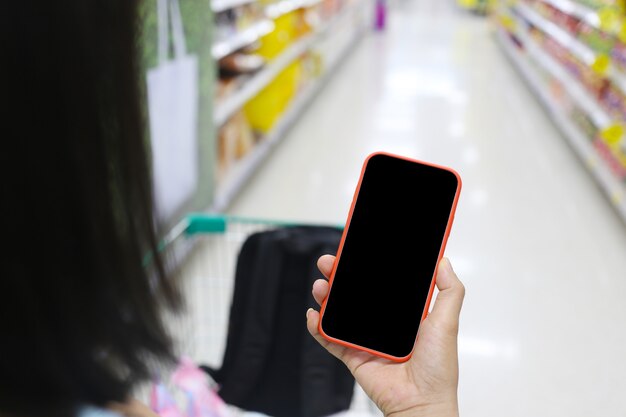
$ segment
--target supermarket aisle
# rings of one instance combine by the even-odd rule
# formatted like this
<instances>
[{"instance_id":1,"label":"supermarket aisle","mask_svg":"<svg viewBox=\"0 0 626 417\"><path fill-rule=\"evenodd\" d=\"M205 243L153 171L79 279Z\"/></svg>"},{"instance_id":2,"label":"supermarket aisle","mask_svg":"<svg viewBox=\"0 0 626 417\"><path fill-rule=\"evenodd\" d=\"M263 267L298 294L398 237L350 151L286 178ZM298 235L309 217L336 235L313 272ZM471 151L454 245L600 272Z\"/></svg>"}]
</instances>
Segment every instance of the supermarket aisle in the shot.
<instances>
[{"instance_id":1,"label":"supermarket aisle","mask_svg":"<svg viewBox=\"0 0 626 417\"><path fill-rule=\"evenodd\" d=\"M464 180L464 187L447 253L467 288L460 338L461 371L460 398L463 416L623 416L626 412L622 396L626 389L626 272L626 228L494 42L487 21L458 11L449 0L402 0L391 15L387 32L366 37L269 159L230 210L235 214L266 218L343 223L364 156L373 151L385 150L456 167Z\"/></svg>"}]
</instances>

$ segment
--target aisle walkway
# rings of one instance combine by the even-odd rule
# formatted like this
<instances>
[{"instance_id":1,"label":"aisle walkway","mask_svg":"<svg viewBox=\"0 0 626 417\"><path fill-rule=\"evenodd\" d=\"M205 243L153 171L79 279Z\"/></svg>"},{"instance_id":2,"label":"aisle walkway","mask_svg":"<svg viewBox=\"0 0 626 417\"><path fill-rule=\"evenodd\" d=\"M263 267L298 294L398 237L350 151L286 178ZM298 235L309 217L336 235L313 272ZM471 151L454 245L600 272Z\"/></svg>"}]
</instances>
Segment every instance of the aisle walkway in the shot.
<instances>
[{"instance_id":1,"label":"aisle walkway","mask_svg":"<svg viewBox=\"0 0 626 417\"><path fill-rule=\"evenodd\" d=\"M626 416L626 257L626 228L622 223L493 41L487 21L458 11L449 0L406 0L392 13L387 33L368 36L358 47L232 207L231 213L259 217L340 223L344 222L363 158L372 151L385 150L456 167L464 180L464 187L447 253L467 288L460 338L461 373L460 396L462 416L553 417Z\"/></svg>"}]
</instances>

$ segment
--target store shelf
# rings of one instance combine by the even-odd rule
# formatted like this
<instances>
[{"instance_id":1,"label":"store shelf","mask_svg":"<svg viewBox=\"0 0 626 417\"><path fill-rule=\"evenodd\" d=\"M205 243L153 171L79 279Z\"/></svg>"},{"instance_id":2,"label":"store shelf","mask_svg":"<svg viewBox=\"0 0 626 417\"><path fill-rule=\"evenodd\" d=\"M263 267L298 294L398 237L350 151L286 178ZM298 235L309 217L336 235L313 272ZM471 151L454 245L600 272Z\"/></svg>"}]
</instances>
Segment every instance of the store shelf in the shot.
<instances>
[{"instance_id":1,"label":"store shelf","mask_svg":"<svg viewBox=\"0 0 626 417\"><path fill-rule=\"evenodd\" d=\"M280 55L267 64L267 66L258 73L252 77L239 89L229 97L216 106L214 114L214 123L219 129L229 118L273 80L292 62L314 45L317 40L326 33L332 30L351 10L348 9L321 25L314 33L299 40L288 48ZM312 4L311 0L306 1Z\"/></svg>"},{"instance_id":2,"label":"store shelf","mask_svg":"<svg viewBox=\"0 0 626 417\"><path fill-rule=\"evenodd\" d=\"M309 49L314 42L316 37L315 35L309 35L289 47L280 55L270 62L259 72L253 76L238 90L221 103L217 105L214 114L214 119L215 125L219 128L235 113L247 102L259 93L266 86L273 80L290 64L301 55Z\"/></svg>"},{"instance_id":3,"label":"store shelf","mask_svg":"<svg viewBox=\"0 0 626 417\"><path fill-rule=\"evenodd\" d=\"M609 70L607 75L612 82L617 85L622 92L626 93L626 74L625 74L621 71L613 67L612 66Z\"/></svg>"},{"instance_id":4,"label":"store shelf","mask_svg":"<svg viewBox=\"0 0 626 417\"><path fill-rule=\"evenodd\" d=\"M215 0L211 2L211 8L214 13L218 13L230 9L255 2L257 0Z\"/></svg>"},{"instance_id":5,"label":"store shelf","mask_svg":"<svg viewBox=\"0 0 626 417\"><path fill-rule=\"evenodd\" d=\"M558 80L565 88L570 96L591 119L597 128L602 129L611 125L611 118L600 105L598 101L592 96L578 80L568 73L566 69L525 33L519 31L515 34L524 44L528 54L554 78Z\"/></svg>"},{"instance_id":6,"label":"store shelf","mask_svg":"<svg viewBox=\"0 0 626 417\"><path fill-rule=\"evenodd\" d=\"M283 0L273 4L268 5L265 10L266 16L270 19L275 19L283 15L291 12L298 9L312 7L321 2L321 0Z\"/></svg>"},{"instance_id":7,"label":"store shelf","mask_svg":"<svg viewBox=\"0 0 626 417\"><path fill-rule=\"evenodd\" d=\"M311 7L321 2L321 0L284 0L270 4L266 8L266 14L268 18L273 19L297 9ZM255 2L257 0L217 0L212 3L211 8L214 13L219 13L227 10Z\"/></svg>"},{"instance_id":8,"label":"store shelf","mask_svg":"<svg viewBox=\"0 0 626 417\"><path fill-rule=\"evenodd\" d=\"M547 87L529 63L526 58L508 38L505 32L499 28L496 35L499 44L526 81L539 100L549 113L553 121L603 190L622 218L626 222L626 188L610 171L608 167L595 150L591 142L587 138L568 117L556 101L550 95Z\"/></svg>"},{"instance_id":9,"label":"store shelf","mask_svg":"<svg viewBox=\"0 0 626 417\"><path fill-rule=\"evenodd\" d=\"M230 54L238 50L255 42L266 34L271 32L274 28L274 23L268 19L256 23L250 27L234 35L228 39L215 43L212 48L212 55L217 60L221 59Z\"/></svg>"},{"instance_id":10,"label":"store shelf","mask_svg":"<svg viewBox=\"0 0 626 417\"><path fill-rule=\"evenodd\" d=\"M543 17L527 5L519 3L513 6L513 7L532 24L558 42L586 65L591 67L595 64L599 55L591 48L554 23ZM626 74L610 65L605 76L618 86L622 92L626 93ZM553 2L573 3L566 0L550 0Z\"/></svg>"},{"instance_id":11,"label":"store shelf","mask_svg":"<svg viewBox=\"0 0 626 417\"><path fill-rule=\"evenodd\" d=\"M489 8L496 1L492 0L457 0L456 2L458 6L462 8L470 11L479 12L487 12Z\"/></svg>"},{"instance_id":12,"label":"store shelf","mask_svg":"<svg viewBox=\"0 0 626 417\"><path fill-rule=\"evenodd\" d=\"M602 28L599 16L596 10L572 0L542 0L569 15L573 16L598 29Z\"/></svg>"},{"instance_id":13,"label":"store shelf","mask_svg":"<svg viewBox=\"0 0 626 417\"><path fill-rule=\"evenodd\" d=\"M300 8L311 7L320 2L322 0L284 0L277 3L267 6L265 12L267 19L256 23L250 27L234 35L228 39L215 43L212 48L212 54L214 59L218 60L242 48L255 42L263 36L271 32L274 28L273 20L287 13ZM214 12L221 11L252 2L249 0L222 0L212 6Z\"/></svg>"},{"instance_id":14,"label":"store shelf","mask_svg":"<svg viewBox=\"0 0 626 417\"><path fill-rule=\"evenodd\" d=\"M325 71L321 76L314 80L302 91L297 95L271 131L245 156L235 163L218 186L211 209L214 212L224 212L239 191L248 181L261 164L268 156L273 148L279 144L287 132L304 112L308 105L328 80L342 59L355 45L361 38L365 27L356 28L350 42L329 62ZM335 27L339 25L361 7L368 3L366 0L359 0L356 4L348 7L318 30L311 38L314 43L319 37L324 36Z\"/></svg>"},{"instance_id":15,"label":"store shelf","mask_svg":"<svg viewBox=\"0 0 626 417\"><path fill-rule=\"evenodd\" d=\"M552 22L543 17L531 8L523 3L518 3L513 7L532 24L549 36L553 38L573 54L584 63L589 66L593 65L596 59L596 54L592 49L574 37L568 32Z\"/></svg>"},{"instance_id":16,"label":"store shelf","mask_svg":"<svg viewBox=\"0 0 626 417\"><path fill-rule=\"evenodd\" d=\"M294 100L290 106L285 112L282 117L276 124L273 131L260 141L251 152L234 164L229 170L227 175L218 187L211 211L218 212L223 212L234 198L242 187L246 184L262 162L266 159L270 152L280 141L288 129L292 126L296 119L302 112L305 106L310 100L315 92L319 87L316 85L311 85L308 89L301 93Z\"/></svg>"}]
</instances>

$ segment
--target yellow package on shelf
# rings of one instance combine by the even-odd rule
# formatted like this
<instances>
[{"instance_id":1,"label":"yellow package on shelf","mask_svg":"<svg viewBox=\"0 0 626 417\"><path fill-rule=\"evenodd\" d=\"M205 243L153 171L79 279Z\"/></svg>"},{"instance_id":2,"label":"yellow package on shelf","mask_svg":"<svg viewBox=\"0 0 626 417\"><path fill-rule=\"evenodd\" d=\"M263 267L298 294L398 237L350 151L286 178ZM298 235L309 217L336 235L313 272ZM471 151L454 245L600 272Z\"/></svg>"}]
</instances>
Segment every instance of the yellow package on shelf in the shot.
<instances>
[{"instance_id":1,"label":"yellow package on shelf","mask_svg":"<svg viewBox=\"0 0 626 417\"><path fill-rule=\"evenodd\" d=\"M298 32L298 16L294 11L283 15L274 20L275 27L274 30L261 38L261 44L257 52L260 55L268 59L272 59L278 55L290 44L296 39Z\"/></svg>"},{"instance_id":2,"label":"yellow package on shelf","mask_svg":"<svg viewBox=\"0 0 626 417\"><path fill-rule=\"evenodd\" d=\"M496 4L496 0L457 0L457 4L461 7L469 10L473 10L478 11L487 12L493 9Z\"/></svg>"},{"instance_id":3,"label":"yellow package on shelf","mask_svg":"<svg viewBox=\"0 0 626 417\"><path fill-rule=\"evenodd\" d=\"M265 134L272 130L273 127L289 104L292 98L296 95L300 82L302 70L300 60L296 60L286 68L266 87L255 97L244 106L245 113L253 129Z\"/></svg>"},{"instance_id":4,"label":"yellow package on shelf","mask_svg":"<svg viewBox=\"0 0 626 417\"><path fill-rule=\"evenodd\" d=\"M479 4L479 1L477 0L458 0L458 4L462 7L470 9L476 8Z\"/></svg>"}]
</instances>

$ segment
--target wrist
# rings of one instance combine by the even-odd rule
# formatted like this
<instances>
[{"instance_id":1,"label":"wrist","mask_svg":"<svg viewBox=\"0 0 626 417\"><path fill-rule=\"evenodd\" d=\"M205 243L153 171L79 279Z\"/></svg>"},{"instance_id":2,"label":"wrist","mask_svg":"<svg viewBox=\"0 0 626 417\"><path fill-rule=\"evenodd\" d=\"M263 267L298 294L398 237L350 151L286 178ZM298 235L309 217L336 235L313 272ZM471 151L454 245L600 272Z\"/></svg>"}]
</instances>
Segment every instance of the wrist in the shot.
<instances>
[{"instance_id":1,"label":"wrist","mask_svg":"<svg viewBox=\"0 0 626 417\"><path fill-rule=\"evenodd\" d=\"M450 401L441 403L422 405L417 406L404 410L389 413L385 413L385 417L459 417L458 403L455 399Z\"/></svg>"}]
</instances>

